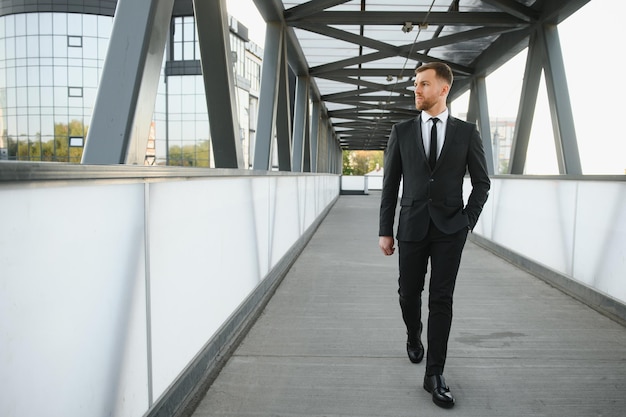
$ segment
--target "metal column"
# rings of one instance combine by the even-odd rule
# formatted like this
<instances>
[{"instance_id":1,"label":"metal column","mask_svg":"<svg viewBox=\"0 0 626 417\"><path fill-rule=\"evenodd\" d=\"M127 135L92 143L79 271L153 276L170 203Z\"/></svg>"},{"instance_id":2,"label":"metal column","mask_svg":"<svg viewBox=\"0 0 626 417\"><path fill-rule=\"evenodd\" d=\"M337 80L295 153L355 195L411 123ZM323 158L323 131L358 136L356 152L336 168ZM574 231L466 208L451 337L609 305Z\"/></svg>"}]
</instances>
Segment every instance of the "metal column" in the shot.
<instances>
[{"instance_id":1,"label":"metal column","mask_svg":"<svg viewBox=\"0 0 626 417\"><path fill-rule=\"evenodd\" d=\"M280 23L268 22L266 28L266 32L260 91L257 128L254 153L253 169L258 170L269 170L272 152L272 142L274 131L274 123L277 105L277 101L279 80L279 73L283 43L283 32Z\"/></svg>"},{"instance_id":2,"label":"metal column","mask_svg":"<svg viewBox=\"0 0 626 417\"><path fill-rule=\"evenodd\" d=\"M234 84L234 73L231 52L226 0L193 0L199 44L211 134L211 140L216 168L244 168L241 140L239 136L239 127Z\"/></svg>"},{"instance_id":3,"label":"metal column","mask_svg":"<svg viewBox=\"0 0 626 417\"><path fill-rule=\"evenodd\" d=\"M540 81L542 68L541 59L543 54L540 42L537 42L537 36L533 35L530 39L522 88L516 124L515 134L513 139L509 165L509 174L523 175L526 159L532 125Z\"/></svg>"},{"instance_id":4,"label":"metal column","mask_svg":"<svg viewBox=\"0 0 626 417\"><path fill-rule=\"evenodd\" d=\"M321 112L320 110L321 104L317 101L312 102L312 113L310 121L310 138L311 160L311 172L318 172L318 162L319 136L320 128L319 130Z\"/></svg>"},{"instance_id":5,"label":"metal column","mask_svg":"<svg viewBox=\"0 0 626 417\"><path fill-rule=\"evenodd\" d=\"M540 34L545 49L544 72L554 135L558 165L560 174L577 175L582 175L582 170L574 122L562 53L557 26L544 26Z\"/></svg>"},{"instance_id":6,"label":"metal column","mask_svg":"<svg viewBox=\"0 0 626 417\"><path fill-rule=\"evenodd\" d=\"M303 172L305 164L306 131L308 114L309 90L309 80L307 76L298 76L297 79L295 101L295 107L293 129L292 168L293 172Z\"/></svg>"},{"instance_id":7,"label":"metal column","mask_svg":"<svg viewBox=\"0 0 626 417\"><path fill-rule=\"evenodd\" d=\"M109 45L94 107L93 115L82 158L81 164L143 164L156 97L166 40L169 34L170 22L174 0L119 0L117 6Z\"/></svg>"},{"instance_id":8,"label":"metal column","mask_svg":"<svg viewBox=\"0 0 626 417\"><path fill-rule=\"evenodd\" d=\"M310 130L310 123L311 123L309 115L309 103L307 99L307 113L305 118L304 139L304 153L303 172L311 172L312 161L311 158L311 153Z\"/></svg>"},{"instance_id":9,"label":"metal column","mask_svg":"<svg viewBox=\"0 0 626 417\"><path fill-rule=\"evenodd\" d=\"M516 125L516 131L512 146L509 173L523 175L542 69L545 75L558 166L560 174L582 175L582 171L565 71L557 28L553 26L540 26L530 39L524 81Z\"/></svg>"},{"instance_id":10,"label":"metal column","mask_svg":"<svg viewBox=\"0 0 626 417\"><path fill-rule=\"evenodd\" d=\"M491 138L491 131L488 106L487 90L486 86L485 77L477 77L472 82L468 113L468 121L477 122L483 143L487 164L488 174L494 175L494 165L493 146Z\"/></svg>"},{"instance_id":11,"label":"metal column","mask_svg":"<svg viewBox=\"0 0 626 417\"><path fill-rule=\"evenodd\" d=\"M279 80L277 102L277 106L275 118L276 130L276 142L278 157L278 166L280 171L292 171L291 151L292 145L292 132L291 125L292 115L291 98L289 84L289 72L287 56L287 51L284 36L282 38L283 45L281 49L279 72Z\"/></svg>"}]
</instances>

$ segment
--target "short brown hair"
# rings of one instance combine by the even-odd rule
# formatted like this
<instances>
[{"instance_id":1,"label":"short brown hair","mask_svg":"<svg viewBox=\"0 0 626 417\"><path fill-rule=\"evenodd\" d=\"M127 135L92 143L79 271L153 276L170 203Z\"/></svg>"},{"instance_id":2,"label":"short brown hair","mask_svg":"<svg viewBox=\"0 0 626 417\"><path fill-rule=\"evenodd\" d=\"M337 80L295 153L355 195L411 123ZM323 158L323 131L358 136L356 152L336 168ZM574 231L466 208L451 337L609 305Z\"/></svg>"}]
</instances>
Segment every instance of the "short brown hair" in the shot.
<instances>
[{"instance_id":1,"label":"short brown hair","mask_svg":"<svg viewBox=\"0 0 626 417\"><path fill-rule=\"evenodd\" d=\"M440 62L430 62L420 66L416 68L415 73L417 74L426 70L431 69L435 71L437 77L443 80L452 86L453 80L453 74L451 68L447 64Z\"/></svg>"}]
</instances>

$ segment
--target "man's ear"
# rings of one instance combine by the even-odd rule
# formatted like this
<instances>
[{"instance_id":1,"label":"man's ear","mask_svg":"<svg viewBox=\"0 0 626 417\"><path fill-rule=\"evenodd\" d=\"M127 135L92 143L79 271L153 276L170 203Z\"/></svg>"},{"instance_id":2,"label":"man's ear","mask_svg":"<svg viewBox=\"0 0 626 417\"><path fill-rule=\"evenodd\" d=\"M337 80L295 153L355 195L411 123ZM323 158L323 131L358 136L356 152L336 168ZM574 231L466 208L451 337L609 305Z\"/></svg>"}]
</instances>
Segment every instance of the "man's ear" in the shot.
<instances>
[{"instance_id":1,"label":"man's ear","mask_svg":"<svg viewBox=\"0 0 626 417\"><path fill-rule=\"evenodd\" d=\"M451 86L446 83L442 83L441 95L443 96L447 96L449 92Z\"/></svg>"}]
</instances>

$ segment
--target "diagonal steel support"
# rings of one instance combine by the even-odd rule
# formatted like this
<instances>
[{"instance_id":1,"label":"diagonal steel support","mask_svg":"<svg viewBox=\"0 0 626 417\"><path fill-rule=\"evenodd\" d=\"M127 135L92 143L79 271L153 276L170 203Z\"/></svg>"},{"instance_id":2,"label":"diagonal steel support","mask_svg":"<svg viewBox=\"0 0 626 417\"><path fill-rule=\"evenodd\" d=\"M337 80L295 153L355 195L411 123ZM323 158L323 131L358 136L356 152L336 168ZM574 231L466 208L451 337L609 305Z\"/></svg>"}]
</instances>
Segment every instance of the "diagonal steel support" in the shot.
<instances>
[{"instance_id":1,"label":"diagonal steel support","mask_svg":"<svg viewBox=\"0 0 626 417\"><path fill-rule=\"evenodd\" d=\"M328 8L348 2L349 0L310 0L296 6L290 8L286 10L284 14L286 18L299 18L307 16L313 13L321 11Z\"/></svg>"},{"instance_id":2,"label":"diagonal steel support","mask_svg":"<svg viewBox=\"0 0 626 417\"><path fill-rule=\"evenodd\" d=\"M536 34L531 36L529 43L525 71L516 123L516 128L512 144L509 166L509 174L523 175L525 166L532 125L541 77L542 67L543 46L538 41Z\"/></svg>"},{"instance_id":3,"label":"diagonal steel support","mask_svg":"<svg viewBox=\"0 0 626 417\"><path fill-rule=\"evenodd\" d=\"M279 81L277 103L277 109L275 121L276 127L276 140L279 171L292 171L292 115L291 96L287 50L284 36L283 41L282 53L280 56L279 77Z\"/></svg>"},{"instance_id":4,"label":"diagonal steel support","mask_svg":"<svg viewBox=\"0 0 626 417\"><path fill-rule=\"evenodd\" d=\"M239 136L239 127L235 95L233 67L231 53L226 0L193 0L194 10L199 41L202 68L211 133L211 140L216 168L244 168L241 140Z\"/></svg>"},{"instance_id":5,"label":"diagonal steel support","mask_svg":"<svg viewBox=\"0 0 626 417\"><path fill-rule=\"evenodd\" d=\"M117 6L109 45L94 107L93 115L86 142L81 164L143 164L156 97L161 68L174 0L119 0Z\"/></svg>"},{"instance_id":6,"label":"diagonal steel support","mask_svg":"<svg viewBox=\"0 0 626 417\"><path fill-rule=\"evenodd\" d=\"M321 115L320 110L321 106L319 101L314 101L312 104L312 112L310 120L310 137L311 159L311 172L317 172L317 162L320 138L319 131Z\"/></svg>"},{"instance_id":7,"label":"diagonal steel support","mask_svg":"<svg viewBox=\"0 0 626 417\"><path fill-rule=\"evenodd\" d=\"M542 68L545 75L559 173L563 175L582 175L582 171L565 71L557 29L553 26L543 26L537 28L536 32L531 36L519 110L516 123L517 127L512 146L509 169L511 174L523 175L524 171L532 124L538 93Z\"/></svg>"},{"instance_id":8,"label":"diagonal steel support","mask_svg":"<svg viewBox=\"0 0 626 417\"><path fill-rule=\"evenodd\" d=\"M483 143L487 164L488 174L494 175L494 168L493 145L491 138L491 129L489 115L487 91L485 77L477 77L473 80L470 94L470 98L468 114L468 121L477 122Z\"/></svg>"},{"instance_id":9,"label":"diagonal steel support","mask_svg":"<svg viewBox=\"0 0 626 417\"><path fill-rule=\"evenodd\" d=\"M559 172L564 175L582 175L582 170L573 116L566 77L566 73L558 33L557 26L544 26L540 34L544 47L545 54L544 63L544 72L554 135Z\"/></svg>"},{"instance_id":10,"label":"diagonal steel support","mask_svg":"<svg viewBox=\"0 0 626 417\"><path fill-rule=\"evenodd\" d=\"M274 124L277 107L278 88L280 76L279 72L281 60L281 56L283 53L283 30L279 23L268 22L266 28L265 44L261 80L258 115L257 129L254 156L253 169L258 170L269 170L271 161L272 149L272 143L274 132Z\"/></svg>"},{"instance_id":11,"label":"diagonal steel support","mask_svg":"<svg viewBox=\"0 0 626 417\"><path fill-rule=\"evenodd\" d=\"M308 163L305 161L306 137L306 131L308 115L309 87L309 80L307 76L298 76L297 78L295 102L293 130L292 169L295 172L302 172L304 167Z\"/></svg>"}]
</instances>

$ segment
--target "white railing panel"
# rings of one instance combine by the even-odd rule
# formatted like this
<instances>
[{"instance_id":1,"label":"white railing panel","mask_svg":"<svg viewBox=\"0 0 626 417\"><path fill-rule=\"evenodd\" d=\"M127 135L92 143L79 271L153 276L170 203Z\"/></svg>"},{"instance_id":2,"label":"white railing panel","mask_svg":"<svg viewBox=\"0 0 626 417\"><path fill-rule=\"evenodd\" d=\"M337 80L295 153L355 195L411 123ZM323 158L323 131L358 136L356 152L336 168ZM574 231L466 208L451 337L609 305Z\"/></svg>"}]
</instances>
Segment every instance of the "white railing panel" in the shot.
<instances>
[{"instance_id":1,"label":"white railing panel","mask_svg":"<svg viewBox=\"0 0 626 417\"><path fill-rule=\"evenodd\" d=\"M276 190L275 199L273 206L271 238L271 267L275 266L277 262L281 259L300 235L300 220L298 183L297 178L291 177L275 177L274 185Z\"/></svg>"},{"instance_id":2,"label":"white railing panel","mask_svg":"<svg viewBox=\"0 0 626 417\"><path fill-rule=\"evenodd\" d=\"M578 190L576 232L574 267L574 276L581 281L622 301L626 301L626 183L609 182L580 182Z\"/></svg>"},{"instance_id":3,"label":"white railing panel","mask_svg":"<svg viewBox=\"0 0 626 417\"><path fill-rule=\"evenodd\" d=\"M144 280L144 184L84 185L74 184L56 187L0 188L0 216L5 222L0 238L0 335L0 377L3 387L0 396L0 416L54 415L69 416L141 415L148 405L146 345L146 316Z\"/></svg>"},{"instance_id":4,"label":"white railing panel","mask_svg":"<svg viewBox=\"0 0 626 417\"><path fill-rule=\"evenodd\" d=\"M251 179L250 184L250 194L253 201L255 226L254 230L256 237L257 245L257 252L259 275L264 277L270 270L270 247L271 238L270 231L273 227L272 225L273 219L271 215L273 206L275 187L273 187L273 178L256 177Z\"/></svg>"},{"instance_id":5,"label":"white railing panel","mask_svg":"<svg viewBox=\"0 0 626 417\"><path fill-rule=\"evenodd\" d=\"M341 191L360 191L367 192L367 181L365 176L357 176L345 175L341 177Z\"/></svg>"},{"instance_id":6,"label":"white railing panel","mask_svg":"<svg viewBox=\"0 0 626 417\"><path fill-rule=\"evenodd\" d=\"M494 213L493 239L516 252L523 253L535 261L565 273L571 276L573 232L576 193L574 183L560 184L554 181L543 181L520 180L513 182L500 182L499 192L491 194L497 209Z\"/></svg>"},{"instance_id":7,"label":"white railing panel","mask_svg":"<svg viewBox=\"0 0 626 417\"><path fill-rule=\"evenodd\" d=\"M133 177L123 178L125 168L112 168L106 174L98 168L76 167L59 172L44 165L35 165L52 173L51 181L0 183L0 217L4 223L0 239L0 377L3 387L0 397L0 415L141 416L150 408L149 398L156 399L165 392L229 317L340 193L337 175L223 175L196 176L195 171L176 171L180 179L154 176L149 169ZM16 169L30 178L29 168L22 165L10 165ZM79 175L91 171L101 179L88 180ZM38 392L37 401L33 401L32 392Z\"/></svg>"},{"instance_id":8,"label":"white railing panel","mask_svg":"<svg viewBox=\"0 0 626 417\"><path fill-rule=\"evenodd\" d=\"M626 182L618 181L582 179L577 180L554 177L522 178L493 177L489 198L474 232L533 261L616 299L626 303L626 194ZM466 180L465 189L466 198L472 186Z\"/></svg>"},{"instance_id":9,"label":"white railing panel","mask_svg":"<svg viewBox=\"0 0 626 417\"><path fill-rule=\"evenodd\" d=\"M368 182L368 186L367 184L369 190L382 190L383 179L383 175L377 175L371 174L373 175L367 175L366 177Z\"/></svg>"},{"instance_id":10,"label":"white railing panel","mask_svg":"<svg viewBox=\"0 0 626 417\"><path fill-rule=\"evenodd\" d=\"M156 183L150 185L150 244L151 266L153 358L154 396L159 396L193 358L220 326L259 282L259 276L253 200L250 192L249 179L220 178L179 182Z\"/></svg>"}]
</instances>

